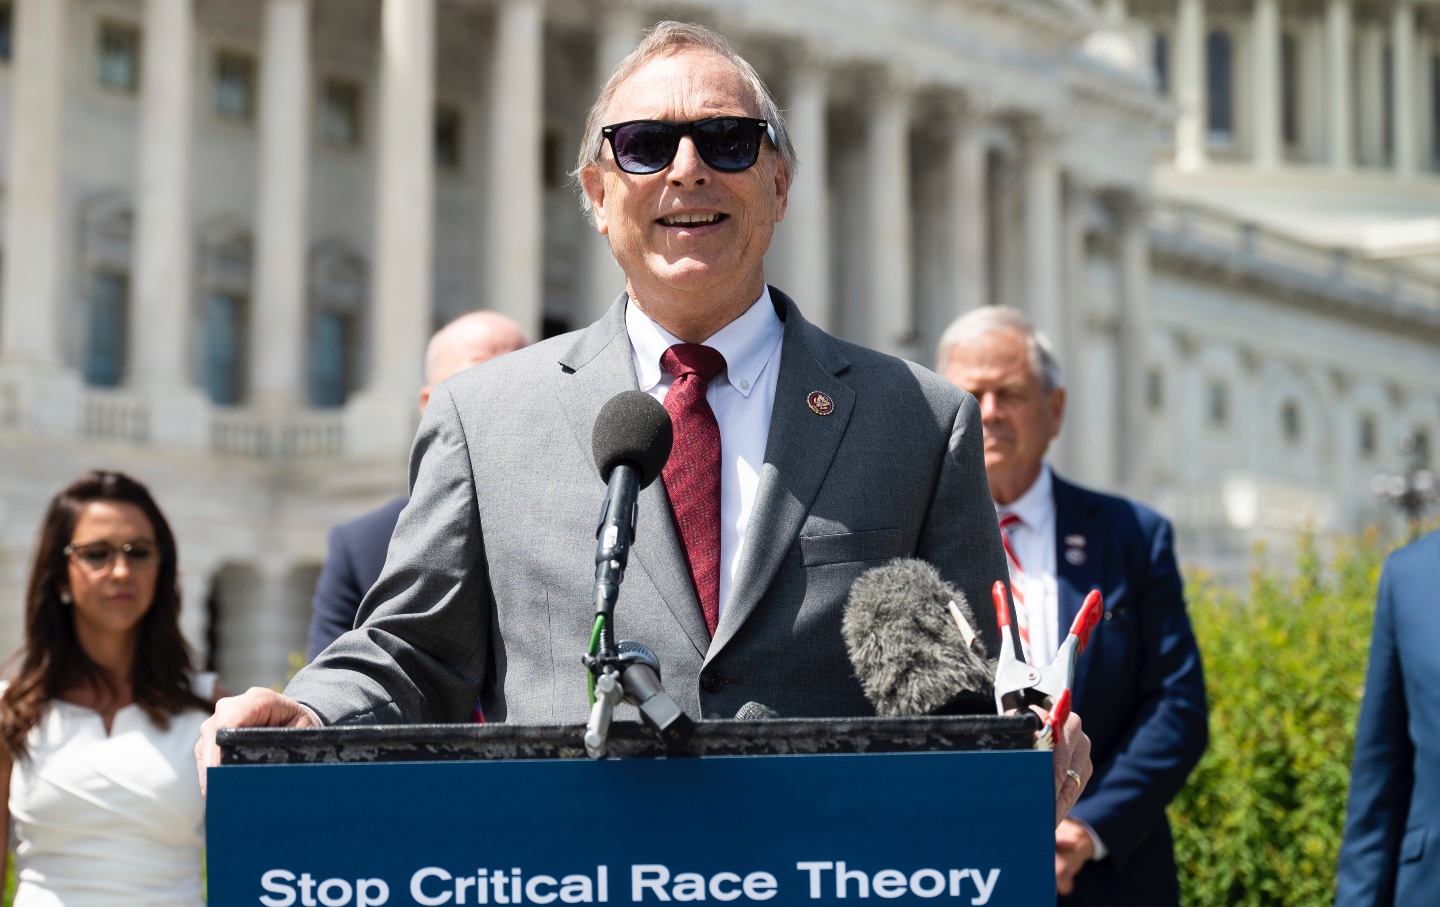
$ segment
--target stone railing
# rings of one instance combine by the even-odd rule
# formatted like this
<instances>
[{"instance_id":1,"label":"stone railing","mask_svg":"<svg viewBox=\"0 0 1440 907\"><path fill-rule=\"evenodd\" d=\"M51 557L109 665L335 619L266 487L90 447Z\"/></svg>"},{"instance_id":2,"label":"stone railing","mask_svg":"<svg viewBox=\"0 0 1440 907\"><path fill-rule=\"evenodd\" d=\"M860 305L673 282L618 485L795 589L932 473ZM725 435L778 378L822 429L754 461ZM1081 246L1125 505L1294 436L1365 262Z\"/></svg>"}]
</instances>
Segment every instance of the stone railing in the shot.
<instances>
[{"instance_id":1,"label":"stone railing","mask_svg":"<svg viewBox=\"0 0 1440 907\"><path fill-rule=\"evenodd\" d=\"M1335 526L1339 504L1338 496L1333 492L1245 472L1225 474L1218 483L1173 487L1159 491L1157 502L1176 523L1188 529L1277 530L1292 532L1307 531L1322 532Z\"/></svg>"},{"instance_id":2,"label":"stone railing","mask_svg":"<svg viewBox=\"0 0 1440 907\"><path fill-rule=\"evenodd\" d=\"M83 437L96 440L113 440L142 444L148 440L150 415L148 403L144 399L122 391L107 391L92 389L84 391L81 403L80 418L80 430Z\"/></svg>"},{"instance_id":3,"label":"stone railing","mask_svg":"<svg viewBox=\"0 0 1440 907\"><path fill-rule=\"evenodd\" d=\"M1351 250L1318 246L1270 228L1261 227L1228 214L1192 204L1158 200L1153 205L1150 223L1152 237L1161 247L1216 254L1250 268L1273 270L1295 277L1329 292L1362 296L1404 306L1414 306L1440 313L1440 275L1430 274L1400 262L1365 259Z\"/></svg>"},{"instance_id":4,"label":"stone railing","mask_svg":"<svg viewBox=\"0 0 1440 907\"><path fill-rule=\"evenodd\" d=\"M211 451L217 454L266 459L292 459L342 456L344 451L344 411L300 411L279 418L251 410L215 410L211 420Z\"/></svg>"}]
</instances>

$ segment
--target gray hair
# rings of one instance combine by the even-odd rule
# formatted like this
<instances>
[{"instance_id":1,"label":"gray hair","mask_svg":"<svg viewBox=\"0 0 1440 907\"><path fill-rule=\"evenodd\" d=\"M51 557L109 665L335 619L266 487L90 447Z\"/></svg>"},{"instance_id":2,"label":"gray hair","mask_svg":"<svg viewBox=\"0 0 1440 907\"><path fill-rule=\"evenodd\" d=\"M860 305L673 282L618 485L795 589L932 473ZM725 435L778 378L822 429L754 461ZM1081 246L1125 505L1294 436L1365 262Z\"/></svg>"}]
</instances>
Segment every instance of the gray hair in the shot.
<instances>
[{"instance_id":1,"label":"gray hair","mask_svg":"<svg viewBox=\"0 0 1440 907\"><path fill-rule=\"evenodd\" d=\"M578 185L580 175L586 167L599 163L603 155L604 139L601 132L611 102L620 85L649 61L682 48L699 48L713 52L730 62L750 85L762 119L769 123L771 140L789 172L794 175L798 168L799 162L780 109L773 95L750 63L736 53L724 37L710 28L700 25L667 20L655 25L640 44L617 65L587 114L576 167L572 174ZM587 217L593 221L592 203L581 185L580 194L582 207Z\"/></svg>"},{"instance_id":2,"label":"gray hair","mask_svg":"<svg viewBox=\"0 0 1440 907\"><path fill-rule=\"evenodd\" d=\"M1026 341L1032 371L1040 380L1046 393L1063 386L1061 368L1050 340L1044 332L1038 330L1020 310L1006 306L983 306L967 313L954 321L943 333L937 346L936 358L937 370L945 369L955 348L989 333L1000 331L1012 331L1021 335Z\"/></svg>"}]
</instances>

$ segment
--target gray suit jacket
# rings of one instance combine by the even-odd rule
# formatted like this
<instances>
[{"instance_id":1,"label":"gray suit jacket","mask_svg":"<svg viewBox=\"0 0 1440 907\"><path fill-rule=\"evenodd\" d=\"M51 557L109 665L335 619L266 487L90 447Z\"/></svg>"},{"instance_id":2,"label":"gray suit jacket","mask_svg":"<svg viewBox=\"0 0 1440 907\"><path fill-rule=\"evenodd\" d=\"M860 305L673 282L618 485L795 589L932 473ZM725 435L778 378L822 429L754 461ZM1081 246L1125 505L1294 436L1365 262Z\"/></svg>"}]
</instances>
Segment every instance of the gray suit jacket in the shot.
<instances>
[{"instance_id":1,"label":"gray suit jacket","mask_svg":"<svg viewBox=\"0 0 1440 907\"><path fill-rule=\"evenodd\" d=\"M640 639L658 655L666 688L692 717L730 717L747 701L761 702L788 717L872 714L847 658L839 627L850 586L861 572L897 555L932 561L969 599L988 648L997 651L998 635L988 589L1007 572L984 469L980 418L975 400L923 368L832 337L805 321L792 300L771 289L785 325L774 409L760 482L732 592L713 639L709 640L661 481L640 493L638 533L615 613L617 638ZM594 533L605 490L590 451L592 427L599 410L615 393L638 388L621 298L601 320L585 330L543 342L470 369L435 388L411 456L411 497L396 526L382 574L361 605L357 624L293 679L286 691L329 723L467 721L477 697L489 721L578 724L587 718L586 673L580 663L591 633ZM834 412L819 416L806 403L815 390L833 399Z\"/></svg>"}]
</instances>

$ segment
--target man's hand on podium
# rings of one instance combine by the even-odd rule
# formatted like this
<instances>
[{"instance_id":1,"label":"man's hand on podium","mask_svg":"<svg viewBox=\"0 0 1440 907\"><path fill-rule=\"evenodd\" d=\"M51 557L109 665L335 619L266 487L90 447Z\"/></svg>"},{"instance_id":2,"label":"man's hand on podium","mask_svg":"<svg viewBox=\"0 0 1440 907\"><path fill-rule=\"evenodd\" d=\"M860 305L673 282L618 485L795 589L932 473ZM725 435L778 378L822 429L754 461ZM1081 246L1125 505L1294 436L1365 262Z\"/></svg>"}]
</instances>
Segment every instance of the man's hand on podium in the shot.
<instances>
[{"instance_id":1,"label":"man's hand on podium","mask_svg":"<svg viewBox=\"0 0 1440 907\"><path fill-rule=\"evenodd\" d=\"M1083 732L1080 717L1072 712L1068 716L1060 733L1055 736L1053 752L1053 764L1055 788L1056 822L1057 828L1078 800L1091 776L1093 768L1090 758L1091 743L1087 735ZM1031 706L1043 719L1046 714L1041 708Z\"/></svg>"},{"instance_id":2,"label":"man's hand on podium","mask_svg":"<svg viewBox=\"0 0 1440 907\"><path fill-rule=\"evenodd\" d=\"M220 765L221 752L216 742L216 732L222 728L271 727L304 728L321 726L313 713L299 702L267 688L253 686L242 695L218 699L213 715L202 724L200 738L194 749L202 794L206 792L207 767Z\"/></svg>"}]
</instances>

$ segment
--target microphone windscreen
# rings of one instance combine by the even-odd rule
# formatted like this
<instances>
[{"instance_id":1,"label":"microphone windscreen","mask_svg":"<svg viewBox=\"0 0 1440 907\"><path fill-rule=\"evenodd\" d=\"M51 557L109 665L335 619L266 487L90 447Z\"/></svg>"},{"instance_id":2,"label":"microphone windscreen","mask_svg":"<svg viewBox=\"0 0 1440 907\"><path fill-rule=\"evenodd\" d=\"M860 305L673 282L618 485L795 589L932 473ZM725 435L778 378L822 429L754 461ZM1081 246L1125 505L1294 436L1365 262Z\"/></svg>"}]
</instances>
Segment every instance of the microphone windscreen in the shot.
<instances>
[{"instance_id":1,"label":"microphone windscreen","mask_svg":"<svg viewBox=\"0 0 1440 907\"><path fill-rule=\"evenodd\" d=\"M771 720L781 718L780 713L758 702L750 701L741 706L734 716L735 720Z\"/></svg>"},{"instance_id":2,"label":"microphone windscreen","mask_svg":"<svg viewBox=\"0 0 1440 907\"><path fill-rule=\"evenodd\" d=\"M616 645L617 654L623 658L628 656L628 660L639 661L648 665L659 675L661 670L659 659L654 654L652 650L643 643L633 640L620 640Z\"/></svg>"},{"instance_id":3,"label":"microphone windscreen","mask_svg":"<svg viewBox=\"0 0 1440 907\"><path fill-rule=\"evenodd\" d=\"M603 481L608 482L615 467L622 462L632 462L641 472L641 488L649 486L659 475L669 457L673 441L673 429L670 416L661 403L646 393L637 390L623 392L613 397L602 407L593 427L592 444L596 464Z\"/></svg>"},{"instance_id":4,"label":"microphone windscreen","mask_svg":"<svg viewBox=\"0 0 1440 907\"><path fill-rule=\"evenodd\" d=\"M852 663L866 695L879 715L917 715L933 713L993 712L993 669L983 654L968 646L948 607L953 601L973 627L974 619L962 594L944 581L933 565L919 559L896 559L863 573L852 586L842 622L842 632Z\"/></svg>"}]
</instances>

